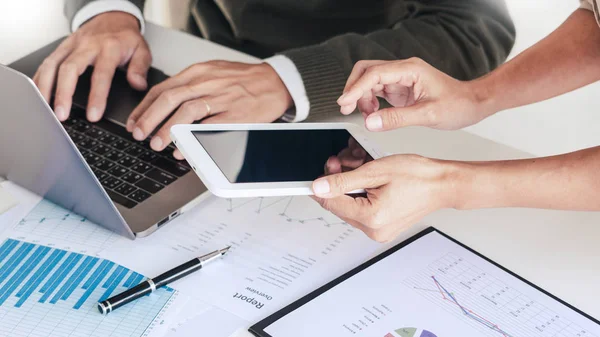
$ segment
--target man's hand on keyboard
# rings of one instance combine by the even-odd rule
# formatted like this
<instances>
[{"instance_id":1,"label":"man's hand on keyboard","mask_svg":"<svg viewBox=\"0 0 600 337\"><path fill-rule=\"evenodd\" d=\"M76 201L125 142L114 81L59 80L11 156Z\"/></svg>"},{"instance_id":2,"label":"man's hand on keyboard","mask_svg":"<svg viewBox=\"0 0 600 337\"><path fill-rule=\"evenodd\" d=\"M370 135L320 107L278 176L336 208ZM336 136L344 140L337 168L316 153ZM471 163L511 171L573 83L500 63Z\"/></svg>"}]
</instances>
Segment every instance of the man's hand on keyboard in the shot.
<instances>
[{"instance_id":1,"label":"man's hand on keyboard","mask_svg":"<svg viewBox=\"0 0 600 337\"><path fill-rule=\"evenodd\" d=\"M151 55L148 46L140 32L139 23L135 17L127 13L119 12L108 12L99 15L88 21L62 43L42 64L37 71L33 79L45 99L49 101L52 95L53 86L56 80L56 91L54 109L59 120L63 121L68 119L72 104L72 98L79 77L90 64L94 66L90 93L87 110L87 118L94 122L100 120L104 112L110 87L116 68L128 63L127 78L132 87L139 90L145 90L147 86L146 76L151 63Z\"/></svg>"},{"instance_id":2,"label":"man's hand on keyboard","mask_svg":"<svg viewBox=\"0 0 600 337\"><path fill-rule=\"evenodd\" d=\"M190 124L200 120L204 123L261 123L272 122L279 118L293 105L293 101L286 87L273 68L267 64L250 64L221 61L212 61L193 65L178 74L151 88L148 94L132 113L127 123L127 129L136 140L144 140L165 119L170 118L151 140L150 144L153 150L162 151L171 141L169 133L170 127L176 124ZM176 151L175 156L181 158Z\"/></svg>"}]
</instances>

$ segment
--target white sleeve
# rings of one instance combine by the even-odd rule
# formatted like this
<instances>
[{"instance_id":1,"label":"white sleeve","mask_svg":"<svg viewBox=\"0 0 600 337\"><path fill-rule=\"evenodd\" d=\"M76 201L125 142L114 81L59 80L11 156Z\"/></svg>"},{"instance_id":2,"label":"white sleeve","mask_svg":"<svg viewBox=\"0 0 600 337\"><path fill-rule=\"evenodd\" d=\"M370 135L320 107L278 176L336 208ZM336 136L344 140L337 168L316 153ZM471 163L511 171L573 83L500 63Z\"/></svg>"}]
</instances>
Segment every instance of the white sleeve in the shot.
<instances>
[{"instance_id":1,"label":"white sleeve","mask_svg":"<svg viewBox=\"0 0 600 337\"><path fill-rule=\"evenodd\" d=\"M145 24L142 12L137 6L126 0L97 0L89 3L80 9L75 15L71 23L71 31L73 32L90 19L100 14L111 11L119 11L128 13L136 17L140 23L141 32L143 35L145 28Z\"/></svg>"},{"instance_id":2,"label":"white sleeve","mask_svg":"<svg viewBox=\"0 0 600 337\"><path fill-rule=\"evenodd\" d=\"M580 0L580 7L591 11L593 10L592 2L589 0Z\"/></svg>"},{"instance_id":3,"label":"white sleeve","mask_svg":"<svg viewBox=\"0 0 600 337\"><path fill-rule=\"evenodd\" d=\"M281 55L277 55L264 60L267 63L275 70L285 85L289 92L295 105L295 109L291 109L286 112L282 118L285 122L300 122L304 120L308 117L310 108L310 103L307 96L305 87L302 78L295 65L288 57Z\"/></svg>"}]
</instances>

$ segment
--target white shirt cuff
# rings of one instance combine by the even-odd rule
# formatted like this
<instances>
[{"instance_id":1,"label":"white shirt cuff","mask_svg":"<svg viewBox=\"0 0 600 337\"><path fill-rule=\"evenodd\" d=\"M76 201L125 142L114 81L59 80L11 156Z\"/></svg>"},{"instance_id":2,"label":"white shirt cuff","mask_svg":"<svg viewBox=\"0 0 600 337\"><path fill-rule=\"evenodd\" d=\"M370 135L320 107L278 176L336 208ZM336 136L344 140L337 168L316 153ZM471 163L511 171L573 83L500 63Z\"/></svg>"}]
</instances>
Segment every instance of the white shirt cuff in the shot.
<instances>
[{"instance_id":1,"label":"white shirt cuff","mask_svg":"<svg viewBox=\"0 0 600 337\"><path fill-rule=\"evenodd\" d=\"M128 13L134 16L139 20L141 33L143 34L145 30L145 24L142 12L137 6L126 0L98 0L89 3L79 10L73 18L71 25L71 30L72 32L76 31L79 27L92 18L103 13L113 11L119 11Z\"/></svg>"},{"instance_id":2,"label":"white shirt cuff","mask_svg":"<svg viewBox=\"0 0 600 337\"><path fill-rule=\"evenodd\" d=\"M310 105L302 78L294 63L287 57L283 55L278 55L265 59L264 62L268 63L277 73L285 85L291 96L295 106L295 109L290 109L283 115L282 119L287 122L300 122L306 119L309 115Z\"/></svg>"}]
</instances>

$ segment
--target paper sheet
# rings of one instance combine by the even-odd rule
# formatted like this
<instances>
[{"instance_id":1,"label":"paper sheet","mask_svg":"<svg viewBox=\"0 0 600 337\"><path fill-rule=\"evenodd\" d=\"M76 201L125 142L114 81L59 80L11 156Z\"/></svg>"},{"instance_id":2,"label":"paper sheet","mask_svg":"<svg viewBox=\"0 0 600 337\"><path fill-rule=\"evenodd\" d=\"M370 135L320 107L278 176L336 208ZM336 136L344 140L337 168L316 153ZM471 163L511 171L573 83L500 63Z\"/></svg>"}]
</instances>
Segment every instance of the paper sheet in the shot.
<instances>
[{"instance_id":1,"label":"paper sheet","mask_svg":"<svg viewBox=\"0 0 600 337\"><path fill-rule=\"evenodd\" d=\"M118 261L109 261L97 257L97 252L119 240L129 241L87 221L75 214L55 205L28 191L9 182L3 182L4 186L18 202L17 206L0 216L0 336L51 336L55 337L82 336L122 337L163 336L169 327L178 322L180 310L189 299L173 289L162 288L148 297L141 299L106 316L101 315L96 308L97 301L130 287L141 281L144 276L118 265Z\"/></svg>"},{"instance_id":2,"label":"paper sheet","mask_svg":"<svg viewBox=\"0 0 600 337\"><path fill-rule=\"evenodd\" d=\"M130 240L99 226L80 216L46 200L11 182L5 181L2 186L17 200L19 205L7 212L6 217L0 217L0 234L4 230L11 234L4 234L4 237L10 236L29 241L34 241L44 244L56 244L73 249L84 250L91 254L95 254L119 241L129 242Z\"/></svg>"},{"instance_id":3,"label":"paper sheet","mask_svg":"<svg viewBox=\"0 0 600 337\"><path fill-rule=\"evenodd\" d=\"M148 275L157 275L193 258L228 245L233 247L224 258L177 282L173 283L173 287L250 322L254 322L313 290L367 259L380 246L360 232L324 210L309 197L258 198L230 200L211 197L200 206L163 227L151 236L130 242L118 243L102 251L102 256L117 260L130 268L140 271Z\"/></svg>"},{"instance_id":4,"label":"paper sheet","mask_svg":"<svg viewBox=\"0 0 600 337\"><path fill-rule=\"evenodd\" d=\"M457 244L437 233L433 232L414 242L333 288L265 329L272 337L330 336L340 337L358 335L366 337L443 337L447 336L478 337L600 337L600 326Z\"/></svg>"},{"instance_id":5,"label":"paper sheet","mask_svg":"<svg viewBox=\"0 0 600 337\"><path fill-rule=\"evenodd\" d=\"M181 322L175 326L170 328L164 337L184 337L197 336L200 331L202 336L221 337L225 337L233 335L238 330L242 329L247 332L250 323L228 312L214 307L210 307L193 317Z\"/></svg>"},{"instance_id":6,"label":"paper sheet","mask_svg":"<svg viewBox=\"0 0 600 337\"><path fill-rule=\"evenodd\" d=\"M97 309L98 302L132 287L142 280L143 276L111 261L102 259L82 251L54 244L47 245L10 238L0 243L0 289L0 336L41 336L64 337L80 336L101 337L159 337L164 335L178 309L186 299L176 291L170 288L162 288L107 315L100 314Z\"/></svg>"}]
</instances>

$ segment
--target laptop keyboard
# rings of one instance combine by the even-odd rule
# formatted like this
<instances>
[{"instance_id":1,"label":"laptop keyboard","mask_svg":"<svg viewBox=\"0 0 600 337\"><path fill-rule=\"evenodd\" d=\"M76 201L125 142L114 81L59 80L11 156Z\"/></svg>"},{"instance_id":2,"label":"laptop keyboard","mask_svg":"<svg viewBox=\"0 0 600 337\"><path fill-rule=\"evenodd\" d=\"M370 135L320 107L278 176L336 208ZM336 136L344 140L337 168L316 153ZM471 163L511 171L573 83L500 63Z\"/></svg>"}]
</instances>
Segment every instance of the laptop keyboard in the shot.
<instances>
[{"instance_id":1,"label":"laptop keyboard","mask_svg":"<svg viewBox=\"0 0 600 337\"><path fill-rule=\"evenodd\" d=\"M170 147L161 152L155 152L150 149L148 140L141 142L134 140L125 129L113 123L106 121L95 123L88 122L81 111L73 111L72 117L62 124L104 188L113 201L127 208L133 208L178 179L190 171L188 163L184 161L176 162L172 156L174 148Z\"/></svg>"}]
</instances>

